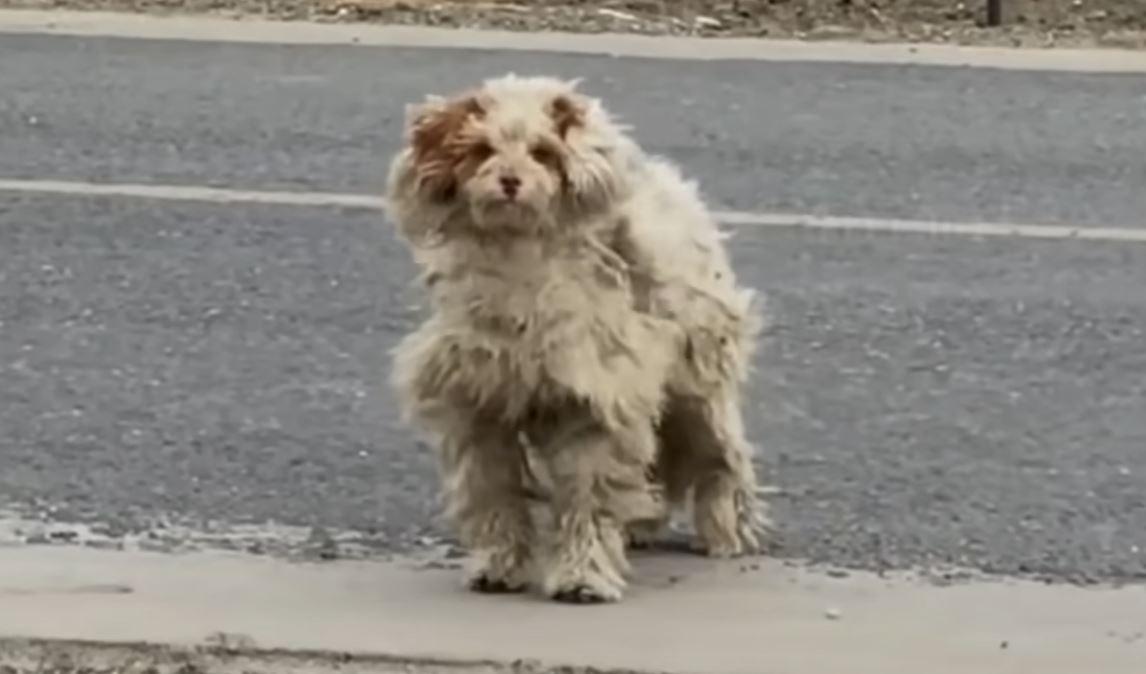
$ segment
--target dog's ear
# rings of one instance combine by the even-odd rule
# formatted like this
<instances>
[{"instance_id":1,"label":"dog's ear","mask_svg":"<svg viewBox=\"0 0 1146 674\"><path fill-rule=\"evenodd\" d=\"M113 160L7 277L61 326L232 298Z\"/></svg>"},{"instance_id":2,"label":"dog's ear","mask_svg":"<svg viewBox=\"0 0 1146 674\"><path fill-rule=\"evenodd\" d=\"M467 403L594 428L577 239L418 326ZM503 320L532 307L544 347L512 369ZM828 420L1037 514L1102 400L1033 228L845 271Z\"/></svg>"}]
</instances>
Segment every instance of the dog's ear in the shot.
<instances>
[{"instance_id":1,"label":"dog's ear","mask_svg":"<svg viewBox=\"0 0 1146 674\"><path fill-rule=\"evenodd\" d=\"M584 127L586 121L587 107L577 94L571 93L564 93L556 96L548 103L547 112L553 123L558 136L563 139L567 138L568 134L572 129Z\"/></svg>"},{"instance_id":2,"label":"dog's ear","mask_svg":"<svg viewBox=\"0 0 1146 674\"><path fill-rule=\"evenodd\" d=\"M599 210L607 207L622 189L621 178L611 160L610 144L599 137L600 113L593 100L575 91L576 82L569 82L565 90L554 95L547 104L546 111L553 123L555 131L563 142L563 185L569 206L580 213Z\"/></svg>"},{"instance_id":3,"label":"dog's ear","mask_svg":"<svg viewBox=\"0 0 1146 674\"><path fill-rule=\"evenodd\" d=\"M485 110L475 94L467 94L451 100L432 98L420 106L407 108L407 140L412 150L419 187L437 198L444 199L452 198L457 187L453 169L461 158L459 145L456 141L460 133L472 119L484 116Z\"/></svg>"},{"instance_id":4,"label":"dog's ear","mask_svg":"<svg viewBox=\"0 0 1146 674\"><path fill-rule=\"evenodd\" d=\"M443 105L447 102L444 97L436 95L427 95L425 99L422 103L411 103L406 105L405 110L405 123L407 130L412 129L417 123L421 116L435 107Z\"/></svg>"}]
</instances>

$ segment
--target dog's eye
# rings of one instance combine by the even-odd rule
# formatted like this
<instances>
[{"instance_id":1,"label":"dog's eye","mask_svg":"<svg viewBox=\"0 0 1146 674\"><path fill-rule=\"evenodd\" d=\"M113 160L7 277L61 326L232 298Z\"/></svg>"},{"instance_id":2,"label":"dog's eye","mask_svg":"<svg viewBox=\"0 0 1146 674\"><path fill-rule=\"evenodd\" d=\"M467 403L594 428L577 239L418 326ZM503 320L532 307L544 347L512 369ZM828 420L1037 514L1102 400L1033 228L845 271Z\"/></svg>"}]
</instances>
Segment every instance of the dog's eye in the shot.
<instances>
[{"instance_id":1,"label":"dog's eye","mask_svg":"<svg viewBox=\"0 0 1146 674\"><path fill-rule=\"evenodd\" d=\"M552 148L542 145L531 149L530 153L532 158L537 162L544 165L553 165L557 163L558 157L556 152Z\"/></svg>"},{"instance_id":2,"label":"dog's eye","mask_svg":"<svg viewBox=\"0 0 1146 674\"><path fill-rule=\"evenodd\" d=\"M478 161L483 161L495 154L493 149L487 142L480 142L472 146L470 152L471 156Z\"/></svg>"}]
</instances>

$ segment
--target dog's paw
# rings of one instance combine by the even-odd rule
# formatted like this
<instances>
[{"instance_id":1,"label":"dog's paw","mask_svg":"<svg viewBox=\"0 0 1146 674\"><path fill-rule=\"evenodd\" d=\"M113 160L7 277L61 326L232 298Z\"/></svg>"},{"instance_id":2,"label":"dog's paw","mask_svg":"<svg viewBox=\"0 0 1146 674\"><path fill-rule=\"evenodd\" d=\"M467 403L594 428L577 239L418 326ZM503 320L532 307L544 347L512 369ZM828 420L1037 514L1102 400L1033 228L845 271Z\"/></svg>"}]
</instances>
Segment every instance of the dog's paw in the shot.
<instances>
[{"instance_id":1,"label":"dog's paw","mask_svg":"<svg viewBox=\"0 0 1146 674\"><path fill-rule=\"evenodd\" d=\"M740 540L734 537L719 537L701 538L690 546L695 553L715 559L725 559L737 557L744 554L745 547Z\"/></svg>"},{"instance_id":2,"label":"dog's paw","mask_svg":"<svg viewBox=\"0 0 1146 674\"><path fill-rule=\"evenodd\" d=\"M733 530L706 531L702 536L690 546L693 551L711 558L724 559L764 553L766 548L772 539L769 528L765 525L759 525L755 522L745 523Z\"/></svg>"},{"instance_id":3,"label":"dog's paw","mask_svg":"<svg viewBox=\"0 0 1146 674\"><path fill-rule=\"evenodd\" d=\"M763 505L758 499L744 491L734 493L731 498L723 502L708 503L707 516L697 519L698 539L692 547L697 552L713 558L729 558L762 552L774 535L774 529Z\"/></svg>"},{"instance_id":4,"label":"dog's paw","mask_svg":"<svg viewBox=\"0 0 1146 674\"><path fill-rule=\"evenodd\" d=\"M574 604L598 604L615 602L620 600L622 595L619 589L611 587L594 587L587 584L575 584L558 589L550 595L553 600L561 603Z\"/></svg>"},{"instance_id":5,"label":"dog's paw","mask_svg":"<svg viewBox=\"0 0 1146 674\"><path fill-rule=\"evenodd\" d=\"M475 592L490 594L500 594L521 592L526 590L530 583L529 567L530 563L528 551L522 548L511 548L503 550L489 550L478 552L475 556L475 560L467 577L466 584L469 589Z\"/></svg>"},{"instance_id":6,"label":"dog's paw","mask_svg":"<svg viewBox=\"0 0 1146 674\"><path fill-rule=\"evenodd\" d=\"M660 540L663 532L666 527L665 523L659 520L642 520L628 524L625 529L626 541L629 548L642 550L655 547Z\"/></svg>"},{"instance_id":7,"label":"dog's paw","mask_svg":"<svg viewBox=\"0 0 1146 674\"><path fill-rule=\"evenodd\" d=\"M515 579L493 577L488 570L472 573L467 580L467 587L472 591L485 594L504 594L524 592L529 583Z\"/></svg>"},{"instance_id":8,"label":"dog's paw","mask_svg":"<svg viewBox=\"0 0 1146 674\"><path fill-rule=\"evenodd\" d=\"M581 564L571 565L558 565L549 569L544 579L543 592L554 601L573 604L595 604L616 602L622 598L626 580L614 568L598 563L604 560L584 560Z\"/></svg>"}]
</instances>

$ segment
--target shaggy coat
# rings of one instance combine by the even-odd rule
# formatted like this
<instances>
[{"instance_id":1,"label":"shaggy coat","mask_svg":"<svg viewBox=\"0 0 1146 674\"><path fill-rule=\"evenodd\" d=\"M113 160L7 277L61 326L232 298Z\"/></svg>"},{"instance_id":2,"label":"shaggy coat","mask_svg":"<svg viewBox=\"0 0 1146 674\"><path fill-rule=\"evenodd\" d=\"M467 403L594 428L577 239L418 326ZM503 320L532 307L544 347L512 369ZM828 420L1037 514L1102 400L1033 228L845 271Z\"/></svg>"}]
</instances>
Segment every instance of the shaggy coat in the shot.
<instances>
[{"instance_id":1,"label":"shaggy coat","mask_svg":"<svg viewBox=\"0 0 1146 674\"><path fill-rule=\"evenodd\" d=\"M387 210L420 267L433 304L431 316L395 348L393 377L408 419L436 438L449 516L475 559L468 585L476 591L520 591L540 572L542 590L557 600L580 602L617 601L626 585L626 542L653 537L675 506L691 505L699 545L711 556L735 555L756 548L765 522L740 412L741 392L760 325L752 291L738 287L720 233L696 190L670 162L646 155L600 105L566 81L509 75L448 99L433 99L408 111L406 143L392 162L387 191ZM531 512L530 489L544 487L550 523L544 527Z\"/></svg>"}]
</instances>

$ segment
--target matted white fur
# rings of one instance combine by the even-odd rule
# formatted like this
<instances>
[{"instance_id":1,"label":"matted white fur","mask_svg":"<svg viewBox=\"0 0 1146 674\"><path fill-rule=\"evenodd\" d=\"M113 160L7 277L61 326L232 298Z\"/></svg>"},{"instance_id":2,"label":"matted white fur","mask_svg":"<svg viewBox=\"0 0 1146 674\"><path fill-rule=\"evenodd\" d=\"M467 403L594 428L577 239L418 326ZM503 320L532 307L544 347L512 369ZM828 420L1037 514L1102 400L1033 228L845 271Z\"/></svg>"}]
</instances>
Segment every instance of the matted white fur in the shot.
<instances>
[{"instance_id":1,"label":"matted white fur","mask_svg":"<svg viewBox=\"0 0 1146 674\"><path fill-rule=\"evenodd\" d=\"M738 286L718 229L695 187L669 161L646 155L596 100L557 78L506 76L485 81L471 91L410 108L405 145L392 162L386 198L388 213L409 245L432 298L433 313L394 352L394 380L408 420L433 435L437 445L448 513L476 563L468 582L475 591L523 590L539 571L542 590L557 600L583 602L618 600L627 582L626 542L655 536L674 508L691 503L699 546L711 556L729 556L757 549L766 523L741 417L741 392L761 323L752 290ZM528 494L539 482L546 490L550 532L531 515Z\"/></svg>"}]
</instances>

